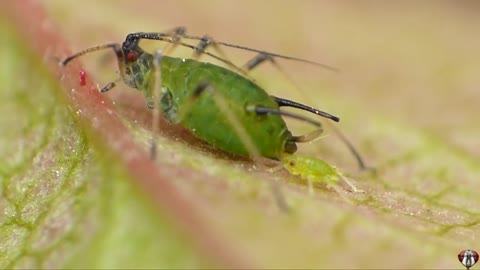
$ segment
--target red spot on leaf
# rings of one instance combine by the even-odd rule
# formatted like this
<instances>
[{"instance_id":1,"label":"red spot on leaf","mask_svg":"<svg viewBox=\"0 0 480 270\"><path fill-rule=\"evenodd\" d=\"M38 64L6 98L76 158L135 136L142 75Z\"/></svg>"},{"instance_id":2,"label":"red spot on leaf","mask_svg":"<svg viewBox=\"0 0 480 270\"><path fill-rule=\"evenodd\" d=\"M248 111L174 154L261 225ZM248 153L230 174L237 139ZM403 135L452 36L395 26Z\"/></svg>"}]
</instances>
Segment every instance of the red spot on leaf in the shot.
<instances>
[{"instance_id":1,"label":"red spot on leaf","mask_svg":"<svg viewBox=\"0 0 480 270\"><path fill-rule=\"evenodd\" d=\"M79 81L81 86L87 85L86 84L86 75L87 75L85 70L82 69L80 72L80 78L79 76L80 80Z\"/></svg>"}]
</instances>

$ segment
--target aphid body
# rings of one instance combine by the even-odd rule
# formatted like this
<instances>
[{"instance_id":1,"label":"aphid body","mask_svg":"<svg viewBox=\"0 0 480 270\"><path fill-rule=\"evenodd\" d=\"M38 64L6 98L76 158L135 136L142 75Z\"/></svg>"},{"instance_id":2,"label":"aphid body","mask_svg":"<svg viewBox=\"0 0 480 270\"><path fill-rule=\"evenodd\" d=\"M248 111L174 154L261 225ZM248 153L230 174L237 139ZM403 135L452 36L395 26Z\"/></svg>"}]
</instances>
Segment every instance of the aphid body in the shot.
<instances>
[{"instance_id":1,"label":"aphid body","mask_svg":"<svg viewBox=\"0 0 480 270\"><path fill-rule=\"evenodd\" d=\"M269 94L264 90L248 79L228 69L215 65L190 59L183 59L163 56L161 60L162 88L162 96L160 102L160 108L165 118L173 123L178 123L190 130L198 137L218 149L240 156L249 156L249 152L224 112L219 108L210 94L206 93L198 96L194 102L191 101L200 84L206 82L215 89L218 95L224 97L229 111L236 116L240 123L254 143L254 147L258 150L261 156L278 159L285 153L294 153L297 149L294 139L285 122L279 115L267 114L259 114L247 111L247 106L259 106L278 110L279 106ZM130 86L145 92L148 101L153 84L153 66L154 56L136 47L137 50L123 53L132 56L126 59L125 65L126 71L125 82ZM131 62L133 53L139 57ZM189 107L187 111L180 113L181 109Z\"/></svg>"},{"instance_id":2,"label":"aphid body","mask_svg":"<svg viewBox=\"0 0 480 270\"><path fill-rule=\"evenodd\" d=\"M342 182L352 191L356 193L361 193L365 192L359 189L335 167L322 160L311 157L298 155L285 155L281 160L284 168L292 175L299 176L303 180L307 180L309 191L312 195L314 189L313 185L316 183L320 183L332 188L338 192L340 192L336 185Z\"/></svg>"},{"instance_id":3,"label":"aphid body","mask_svg":"<svg viewBox=\"0 0 480 270\"><path fill-rule=\"evenodd\" d=\"M313 182L320 182L326 184L337 184L341 179L341 173L334 167L322 160L317 159L298 155L287 155L282 158L282 162L285 168L293 175L297 175L301 178Z\"/></svg>"},{"instance_id":4,"label":"aphid body","mask_svg":"<svg viewBox=\"0 0 480 270\"><path fill-rule=\"evenodd\" d=\"M154 108L156 101L163 116L170 122L182 125L198 137L216 148L235 155L247 157L258 156L281 160L297 151L296 142L307 142L319 137L322 131L321 123L312 119L279 109L283 106L297 108L326 118L338 122L339 118L314 108L289 100L269 95L266 91L244 75L259 64L267 60L275 64L274 58L282 58L332 68L307 60L284 56L259 50L212 40L206 36L201 38L185 35L185 28L176 28L172 31L164 33L133 33L128 35L122 45L114 43L93 47L75 54L62 61L63 66L78 56L102 49L113 49L117 57L121 79L129 86L144 92L148 108ZM171 57L157 53L152 54L145 51L138 45L141 39L161 40L171 43L173 47L179 45L193 49L195 58L201 55L208 55L229 65L233 70L209 63L194 60ZM247 62L246 69L241 69L230 62L204 50L208 45L213 45L219 52L218 44L259 53L256 57ZM317 127L316 131L301 136L293 136L281 115L309 123ZM303 167L290 170L295 174L302 174L307 171L311 174L317 170L331 176L334 183L333 172L327 172L328 167L321 163L307 163ZM357 159L362 168L363 162L355 149L344 137L340 136ZM199 44L195 46L182 42L182 38L200 40ZM105 92L116 86L112 81L100 91ZM308 171L307 166L313 166L314 170ZM156 97L155 92L161 89L161 93Z\"/></svg>"}]
</instances>

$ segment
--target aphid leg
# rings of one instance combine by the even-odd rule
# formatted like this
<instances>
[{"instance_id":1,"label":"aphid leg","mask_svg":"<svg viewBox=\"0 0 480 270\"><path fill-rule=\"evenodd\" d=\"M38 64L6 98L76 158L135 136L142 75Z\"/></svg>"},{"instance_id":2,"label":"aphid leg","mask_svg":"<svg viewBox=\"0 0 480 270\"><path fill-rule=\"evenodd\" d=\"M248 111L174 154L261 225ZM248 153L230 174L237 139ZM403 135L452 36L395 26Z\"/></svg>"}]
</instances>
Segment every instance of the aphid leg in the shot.
<instances>
[{"instance_id":1,"label":"aphid leg","mask_svg":"<svg viewBox=\"0 0 480 270\"><path fill-rule=\"evenodd\" d=\"M274 57L270 54L261 52L242 66L242 69L247 73L249 72L261 64L267 61L271 63L282 75L286 80L298 90L301 91L301 89L293 79L284 70L277 62Z\"/></svg>"},{"instance_id":2,"label":"aphid leg","mask_svg":"<svg viewBox=\"0 0 480 270\"><path fill-rule=\"evenodd\" d=\"M340 130L333 125L330 125L332 129L346 146L351 153L355 158L357 162L359 167L361 171L368 170L373 170L374 172L374 168L373 168L366 166L364 161L359 152Z\"/></svg>"},{"instance_id":3,"label":"aphid leg","mask_svg":"<svg viewBox=\"0 0 480 270\"><path fill-rule=\"evenodd\" d=\"M337 117L309 106L289 100L273 96L272 96L279 106L282 107L282 106L291 107L306 111L318 115L336 122L339 122L340 119ZM340 139L347 147L356 160L360 169L363 170L370 169L366 165L358 150L354 146L340 131L340 130L333 125L328 123Z\"/></svg>"},{"instance_id":4,"label":"aphid leg","mask_svg":"<svg viewBox=\"0 0 480 270\"><path fill-rule=\"evenodd\" d=\"M262 63L263 63L267 60L268 60L272 63L276 63L272 57L268 54L264 53L260 53L243 65L243 69L247 70L245 71L250 71Z\"/></svg>"},{"instance_id":5,"label":"aphid leg","mask_svg":"<svg viewBox=\"0 0 480 270\"><path fill-rule=\"evenodd\" d=\"M255 159L261 156L253 141L250 137L246 132L237 116L230 111L227 103L225 97L221 96L221 94L215 90L214 86L206 82L202 82L204 83L199 84L193 93L193 94L180 111L180 120L189 111L195 101L203 94L208 94L212 97L219 109L225 116L227 120L231 123L232 127L238 135L240 139L245 146L251 157Z\"/></svg>"},{"instance_id":6,"label":"aphid leg","mask_svg":"<svg viewBox=\"0 0 480 270\"><path fill-rule=\"evenodd\" d=\"M346 185L349 187L352 192L357 193L364 193L365 191L356 187L349 179L339 172L338 173L338 174Z\"/></svg>"},{"instance_id":7,"label":"aphid leg","mask_svg":"<svg viewBox=\"0 0 480 270\"><path fill-rule=\"evenodd\" d=\"M355 202L346 195L347 192L340 187L339 186L330 184L331 185L327 185L327 187L333 189L341 198L343 200L347 203L351 205L355 205Z\"/></svg>"},{"instance_id":8,"label":"aphid leg","mask_svg":"<svg viewBox=\"0 0 480 270\"><path fill-rule=\"evenodd\" d=\"M164 32L168 35L179 36L183 36L185 35L187 31L186 27L182 26L178 26Z\"/></svg>"},{"instance_id":9,"label":"aphid leg","mask_svg":"<svg viewBox=\"0 0 480 270\"><path fill-rule=\"evenodd\" d=\"M100 92L103 93L104 93L110 90L115 87L118 82L122 80L123 79L119 78L114 81L109 83L100 89Z\"/></svg>"},{"instance_id":10,"label":"aphid leg","mask_svg":"<svg viewBox=\"0 0 480 270\"><path fill-rule=\"evenodd\" d=\"M100 92L103 93L104 93L112 89L116 86L116 83L115 82L111 82L109 83L100 89Z\"/></svg>"},{"instance_id":11,"label":"aphid leg","mask_svg":"<svg viewBox=\"0 0 480 270\"><path fill-rule=\"evenodd\" d=\"M310 64L322 68L334 71L338 71L336 68L310 60L293 57L265 51L248 47L220 41L213 41L210 37L210 41L204 41L206 36L202 37L196 36L186 34L186 29L180 27L163 33L155 32L140 32L128 34L125 40L126 43L138 42L141 39L158 40L176 44L200 52L224 63L231 68L244 75L247 76L247 72L243 69L237 66L230 61L204 50L207 48L203 44L207 45L212 44L216 46L220 45L233 48L267 55L271 57L300 62ZM199 40L200 42L199 46L194 46L180 40L182 39Z\"/></svg>"},{"instance_id":12,"label":"aphid leg","mask_svg":"<svg viewBox=\"0 0 480 270\"><path fill-rule=\"evenodd\" d=\"M231 112L225 99L219 92L215 91L215 87L206 82L199 84L193 94L180 111L179 114L182 119L188 112L195 101L203 94L210 94L215 103L231 125L247 150L250 154L250 156L254 162L260 166L264 166L258 159L261 155L250 136L246 132L236 115ZM285 212L289 212L289 208L286 199L277 182L270 180L272 192L276 203L281 210Z\"/></svg>"},{"instance_id":13,"label":"aphid leg","mask_svg":"<svg viewBox=\"0 0 480 270\"><path fill-rule=\"evenodd\" d=\"M275 173L284 169L284 168L283 164L278 164L274 166L269 168L268 171L271 173Z\"/></svg>"},{"instance_id":14,"label":"aphid leg","mask_svg":"<svg viewBox=\"0 0 480 270\"><path fill-rule=\"evenodd\" d=\"M165 34L171 36L170 45L171 46L167 46L164 49L165 52L164 55L170 55L173 51L179 44L180 40L181 42L181 37L185 35L187 30L185 27L181 26L180 27L176 27L164 32Z\"/></svg>"},{"instance_id":15,"label":"aphid leg","mask_svg":"<svg viewBox=\"0 0 480 270\"><path fill-rule=\"evenodd\" d=\"M327 69L333 71L338 71L338 69L334 67L330 66L310 60L297 58L270 52L244 46L229 43L220 41L215 41L216 44L237 49L248 51L255 52L262 54L266 54L271 56L272 57L288 60L293 61L301 62L313 65L322 68ZM203 38L201 37L188 35L184 35L183 38L188 39L196 40L200 40Z\"/></svg>"},{"instance_id":16,"label":"aphid leg","mask_svg":"<svg viewBox=\"0 0 480 270\"><path fill-rule=\"evenodd\" d=\"M253 106L247 106L246 109L247 111L254 112L258 114L275 114L284 116L303 121L313 125L318 128L313 131L303 135L299 136L292 136L292 141L300 143L305 142L310 142L319 138L323 131L322 124L319 122L303 116L286 111L282 111L278 109L270 108L259 106L251 105ZM310 176L306 179L307 181L309 194L312 195L314 194L313 182Z\"/></svg>"},{"instance_id":17,"label":"aphid leg","mask_svg":"<svg viewBox=\"0 0 480 270\"><path fill-rule=\"evenodd\" d=\"M193 54L193 59L194 59L198 60L203 54L209 46L213 48L223 59L228 59L228 58L221 48L218 45L210 36L206 35L204 35L201 39L200 41L195 48Z\"/></svg>"},{"instance_id":18,"label":"aphid leg","mask_svg":"<svg viewBox=\"0 0 480 270\"><path fill-rule=\"evenodd\" d=\"M332 184L328 184L327 187L334 190L337 194L339 194L342 199L346 202L352 205L355 205L355 203L347 194L348 190L346 189L345 189L345 185L349 188L351 192L356 193L364 193L364 191L360 189L357 188L348 178L343 175L340 171L336 170L337 175L339 176L341 180L340 185L341 183L344 187L344 188L339 187L338 185Z\"/></svg>"},{"instance_id":19,"label":"aphid leg","mask_svg":"<svg viewBox=\"0 0 480 270\"><path fill-rule=\"evenodd\" d=\"M274 114L288 117L309 123L318 128L313 131L303 135L299 136L293 136L292 139L295 142L310 142L319 138L323 132L322 124L319 122L304 116L296 114L286 111L282 111L278 109L265 107L256 105L251 105L246 107L246 110L250 112L254 112L260 115L265 114Z\"/></svg>"},{"instance_id":20,"label":"aphid leg","mask_svg":"<svg viewBox=\"0 0 480 270\"><path fill-rule=\"evenodd\" d=\"M316 195L315 194L315 193L313 185L313 181L311 177L307 177L308 192L310 196Z\"/></svg>"},{"instance_id":21,"label":"aphid leg","mask_svg":"<svg viewBox=\"0 0 480 270\"><path fill-rule=\"evenodd\" d=\"M61 63L62 66L66 66L70 62L76 58L93 52L105 49L113 49L117 58L118 66L121 78L109 83L100 90L102 93L106 92L115 87L116 84L120 79L123 80L127 77L126 76L125 57L122 50L121 45L117 43L109 43L111 44L106 44L89 48L74 54L64 59Z\"/></svg>"},{"instance_id":22,"label":"aphid leg","mask_svg":"<svg viewBox=\"0 0 480 270\"><path fill-rule=\"evenodd\" d=\"M219 54L221 59L226 60L222 62L226 63L230 68L231 68L235 70L245 76L248 76L246 72L241 68L233 63L226 55L221 48L214 39L207 35L204 35L200 40L200 42L195 46L192 58L196 60L197 60L203 55L207 53L206 51L207 47L211 47L212 48Z\"/></svg>"},{"instance_id":23,"label":"aphid leg","mask_svg":"<svg viewBox=\"0 0 480 270\"><path fill-rule=\"evenodd\" d=\"M291 211L291 210L286 200L286 198L283 192L282 191L281 187L275 180L271 180L269 181L271 188L272 192L276 203L280 210L287 213Z\"/></svg>"},{"instance_id":24,"label":"aphid leg","mask_svg":"<svg viewBox=\"0 0 480 270\"><path fill-rule=\"evenodd\" d=\"M154 77L154 82L151 86L150 92L152 104L152 132L150 153L150 157L153 161L156 157L157 149L156 137L158 132L159 126L160 113L159 109L160 93L162 85L161 66L162 55L163 56L162 52L158 50L154 55L153 67Z\"/></svg>"}]
</instances>

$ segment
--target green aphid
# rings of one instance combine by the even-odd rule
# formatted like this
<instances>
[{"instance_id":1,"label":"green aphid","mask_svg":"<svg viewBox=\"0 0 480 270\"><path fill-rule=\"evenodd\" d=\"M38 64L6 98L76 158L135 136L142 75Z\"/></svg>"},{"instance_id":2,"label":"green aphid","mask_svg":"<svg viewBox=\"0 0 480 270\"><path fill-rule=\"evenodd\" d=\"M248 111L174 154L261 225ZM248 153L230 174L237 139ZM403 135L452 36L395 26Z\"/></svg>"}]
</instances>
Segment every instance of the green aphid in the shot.
<instances>
[{"instance_id":1,"label":"green aphid","mask_svg":"<svg viewBox=\"0 0 480 270\"><path fill-rule=\"evenodd\" d=\"M298 155L287 155L281 160L284 166L292 175L296 175L300 176L300 178L309 180L313 183L319 182L320 183L329 185L333 184L337 184L341 179L341 175L339 171L334 167L322 160L317 159Z\"/></svg>"},{"instance_id":2,"label":"green aphid","mask_svg":"<svg viewBox=\"0 0 480 270\"><path fill-rule=\"evenodd\" d=\"M339 118L323 111L286 99L272 96L248 77L248 72L260 64L267 61L276 65L275 59L279 58L303 62L319 66L330 67L307 60L295 58L213 40L207 36L201 37L186 35L184 28L177 28L164 33L136 33L128 34L124 42L107 44L87 49L65 59L61 64L65 65L78 56L102 49L111 49L115 52L122 81L129 86L144 92L148 108L158 108L163 117L172 123L179 124L189 130L197 137L216 148L231 154L246 157L255 157L259 156L277 160L281 160L297 151L297 143L313 141L322 134L322 126L320 122L297 114L281 110L280 107L293 107L338 122ZM158 40L171 43L171 49L179 45L193 49L194 54L191 60L167 56L159 51L153 54L144 51L138 44L143 39ZM219 46L226 46L258 53L258 55L249 61L241 68L224 58L205 50L210 46L223 56ZM326 165L322 169L319 163L306 162L299 168L290 171L294 174L329 175L328 183L337 181L331 167ZM289 117L312 124L316 129L310 133L300 136L294 136L289 130L282 116ZM225 63L230 69L197 60L201 55L207 55ZM344 137L340 136L354 154L363 169L364 164L358 153ZM100 92L105 92L115 87L115 82L110 82ZM198 40L198 45L194 46L182 41L183 39ZM154 110L153 126L155 130L157 117ZM152 157L155 152L152 146ZM313 166L310 171L307 166Z\"/></svg>"},{"instance_id":3,"label":"green aphid","mask_svg":"<svg viewBox=\"0 0 480 270\"><path fill-rule=\"evenodd\" d=\"M302 179L307 181L310 193L313 193L314 185L318 183L331 187L338 191L335 187L337 185L342 181L347 185L348 185L353 192L361 192L335 167L322 160L311 157L296 155L285 155L281 160L284 168L289 171L290 174L298 176Z\"/></svg>"}]
</instances>

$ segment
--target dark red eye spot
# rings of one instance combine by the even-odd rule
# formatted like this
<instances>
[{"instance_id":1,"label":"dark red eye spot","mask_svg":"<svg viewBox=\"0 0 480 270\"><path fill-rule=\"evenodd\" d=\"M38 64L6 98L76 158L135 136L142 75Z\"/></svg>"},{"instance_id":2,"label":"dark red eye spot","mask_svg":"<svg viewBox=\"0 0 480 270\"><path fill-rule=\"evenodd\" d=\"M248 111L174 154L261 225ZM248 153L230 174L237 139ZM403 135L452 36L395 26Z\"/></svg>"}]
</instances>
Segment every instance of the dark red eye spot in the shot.
<instances>
[{"instance_id":1,"label":"dark red eye spot","mask_svg":"<svg viewBox=\"0 0 480 270\"><path fill-rule=\"evenodd\" d=\"M136 61L138 58L138 54L135 52L128 52L126 56L127 61L130 62Z\"/></svg>"}]
</instances>

